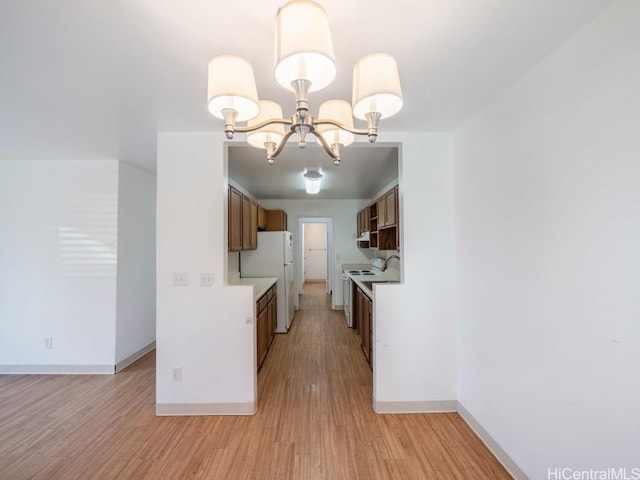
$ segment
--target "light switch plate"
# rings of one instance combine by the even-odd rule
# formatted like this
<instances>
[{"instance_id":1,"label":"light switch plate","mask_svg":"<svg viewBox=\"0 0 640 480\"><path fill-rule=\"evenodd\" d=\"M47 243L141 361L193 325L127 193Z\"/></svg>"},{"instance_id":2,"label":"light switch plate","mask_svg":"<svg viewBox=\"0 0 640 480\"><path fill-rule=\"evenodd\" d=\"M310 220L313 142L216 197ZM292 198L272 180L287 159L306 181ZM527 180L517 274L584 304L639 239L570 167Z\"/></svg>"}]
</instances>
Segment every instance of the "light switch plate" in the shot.
<instances>
[{"instance_id":1,"label":"light switch plate","mask_svg":"<svg viewBox=\"0 0 640 480\"><path fill-rule=\"evenodd\" d=\"M187 286L188 284L188 277L187 273L174 273L173 276L173 285L176 286Z\"/></svg>"},{"instance_id":2,"label":"light switch plate","mask_svg":"<svg viewBox=\"0 0 640 480\"><path fill-rule=\"evenodd\" d=\"M205 287L209 287L214 285L214 275L211 273L201 273L200 278L200 286Z\"/></svg>"}]
</instances>

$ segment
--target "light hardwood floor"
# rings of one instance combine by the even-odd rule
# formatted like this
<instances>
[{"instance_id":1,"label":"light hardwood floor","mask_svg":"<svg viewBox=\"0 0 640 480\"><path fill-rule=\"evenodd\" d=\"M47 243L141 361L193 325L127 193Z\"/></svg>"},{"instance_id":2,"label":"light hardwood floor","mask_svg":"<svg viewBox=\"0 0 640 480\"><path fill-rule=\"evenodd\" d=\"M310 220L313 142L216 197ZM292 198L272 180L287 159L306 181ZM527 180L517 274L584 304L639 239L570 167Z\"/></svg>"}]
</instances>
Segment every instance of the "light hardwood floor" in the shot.
<instances>
[{"instance_id":1,"label":"light hardwood floor","mask_svg":"<svg viewBox=\"0 0 640 480\"><path fill-rule=\"evenodd\" d=\"M502 479L511 477L457 414L376 415L371 408L372 375L359 349L355 333L346 327L341 313L329 310L329 297L323 293L323 284L307 284L290 333L277 336L258 378L259 412L253 417L155 417L155 356L153 352L115 376L0 376L0 478L4 480L39 479L382 479Z\"/></svg>"}]
</instances>

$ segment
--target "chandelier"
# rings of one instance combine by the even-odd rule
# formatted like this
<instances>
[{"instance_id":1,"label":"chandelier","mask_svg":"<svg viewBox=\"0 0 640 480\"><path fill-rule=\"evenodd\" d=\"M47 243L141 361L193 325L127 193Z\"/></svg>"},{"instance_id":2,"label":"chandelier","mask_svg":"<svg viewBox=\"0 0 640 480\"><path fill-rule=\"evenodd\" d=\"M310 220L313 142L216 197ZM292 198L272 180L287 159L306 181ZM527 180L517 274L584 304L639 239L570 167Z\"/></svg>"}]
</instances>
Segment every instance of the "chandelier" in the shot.
<instances>
[{"instance_id":1,"label":"chandelier","mask_svg":"<svg viewBox=\"0 0 640 480\"><path fill-rule=\"evenodd\" d=\"M315 136L336 166L340 163L342 147L352 144L356 135L367 135L370 142L376 142L379 120L393 115L401 109L403 101L397 65L393 57L384 53L369 54L358 61L353 70L352 105L343 100L329 100L320 105L317 119L309 113L308 95L329 85L335 77L336 69L328 18L323 7L311 0L293 0L279 8L275 20L275 59L274 76L278 83L295 94L296 112L288 118L284 118L279 104L268 100L259 100L253 70L249 62L239 56L225 55L214 57L208 64L208 108L211 114L224 121L226 138L232 139L235 132L246 133L249 145L266 150L268 163L272 164L293 134L297 134L299 148L305 148L308 134ZM354 129L353 116L366 121L367 129ZM247 122L245 126L238 126L235 122Z\"/></svg>"}]
</instances>

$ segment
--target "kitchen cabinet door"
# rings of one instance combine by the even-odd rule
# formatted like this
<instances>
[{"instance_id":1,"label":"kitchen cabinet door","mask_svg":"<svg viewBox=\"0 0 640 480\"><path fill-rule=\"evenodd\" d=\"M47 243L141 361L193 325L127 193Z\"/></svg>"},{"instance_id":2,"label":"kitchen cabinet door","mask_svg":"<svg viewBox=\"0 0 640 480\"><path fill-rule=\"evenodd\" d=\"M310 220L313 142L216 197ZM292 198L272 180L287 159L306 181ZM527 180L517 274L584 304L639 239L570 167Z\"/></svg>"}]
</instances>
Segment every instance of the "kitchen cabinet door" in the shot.
<instances>
[{"instance_id":1,"label":"kitchen cabinet door","mask_svg":"<svg viewBox=\"0 0 640 480\"><path fill-rule=\"evenodd\" d=\"M376 205L378 216L378 230L376 233L376 247L380 250L399 250L399 227L398 204L398 188L395 187L384 194L378 201Z\"/></svg>"},{"instance_id":2,"label":"kitchen cabinet door","mask_svg":"<svg viewBox=\"0 0 640 480\"><path fill-rule=\"evenodd\" d=\"M369 207L367 207L358 212L357 217L357 237L361 236L363 232L369 232ZM369 248L369 241L358 241L357 243L359 248Z\"/></svg>"},{"instance_id":3,"label":"kitchen cabinet door","mask_svg":"<svg viewBox=\"0 0 640 480\"><path fill-rule=\"evenodd\" d=\"M396 190L395 188L388 192L384 196L384 226L387 227L396 225Z\"/></svg>"},{"instance_id":4,"label":"kitchen cabinet door","mask_svg":"<svg viewBox=\"0 0 640 480\"><path fill-rule=\"evenodd\" d=\"M258 220L258 204L251 200L250 203L250 212L249 245L249 249L253 250L257 249L257 242Z\"/></svg>"},{"instance_id":5,"label":"kitchen cabinet door","mask_svg":"<svg viewBox=\"0 0 640 480\"><path fill-rule=\"evenodd\" d=\"M367 332L366 338L365 355L368 361L370 366L372 366L373 358L372 352L373 344L372 312L372 302L369 298L365 296L364 303L364 308L363 319L366 324L366 328Z\"/></svg>"},{"instance_id":6,"label":"kitchen cabinet door","mask_svg":"<svg viewBox=\"0 0 640 480\"><path fill-rule=\"evenodd\" d=\"M376 201L377 207L377 226L378 230L387 226L386 223L386 206L385 197L383 196Z\"/></svg>"},{"instance_id":7,"label":"kitchen cabinet door","mask_svg":"<svg viewBox=\"0 0 640 480\"><path fill-rule=\"evenodd\" d=\"M360 287L356 287L354 297L352 312L357 323L357 331L363 353L370 366L372 365L373 358L372 354L373 340L372 318L373 306L372 300L362 291Z\"/></svg>"},{"instance_id":8,"label":"kitchen cabinet door","mask_svg":"<svg viewBox=\"0 0 640 480\"><path fill-rule=\"evenodd\" d=\"M277 297L274 293L267 306L268 314L268 339L267 344L269 348L274 339L276 327L277 317ZM274 286L271 290L275 290Z\"/></svg>"},{"instance_id":9,"label":"kitchen cabinet door","mask_svg":"<svg viewBox=\"0 0 640 480\"><path fill-rule=\"evenodd\" d=\"M232 187L229 187L228 194L228 250L233 252L242 250L242 194Z\"/></svg>"},{"instance_id":10,"label":"kitchen cabinet door","mask_svg":"<svg viewBox=\"0 0 640 480\"><path fill-rule=\"evenodd\" d=\"M267 309L265 308L258 313L256 324L256 340L257 346L256 350L257 354L257 367L260 368L263 362L266 351L266 329L268 317Z\"/></svg>"},{"instance_id":11,"label":"kitchen cabinet door","mask_svg":"<svg viewBox=\"0 0 640 480\"><path fill-rule=\"evenodd\" d=\"M243 195L242 198L242 206L241 210L242 214L242 250L251 250L251 200L247 197Z\"/></svg>"},{"instance_id":12,"label":"kitchen cabinet door","mask_svg":"<svg viewBox=\"0 0 640 480\"><path fill-rule=\"evenodd\" d=\"M258 370L262 365L266 358L275 334L277 319L277 284L271 287L269 291L260 297L256 304L257 319L256 320L256 346L257 364Z\"/></svg>"},{"instance_id":13,"label":"kitchen cabinet door","mask_svg":"<svg viewBox=\"0 0 640 480\"><path fill-rule=\"evenodd\" d=\"M395 222L396 226L395 231L395 244L396 250L400 250L400 227L399 204L399 188L395 186Z\"/></svg>"},{"instance_id":14,"label":"kitchen cabinet door","mask_svg":"<svg viewBox=\"0 0 640 480\"><path fill-rule=\"evenodd\" d=\"M277 318L278 314L277 303L278 305L277 296L277 285L274 285L273 290L274 294L273 295L273 306L272 304L273 312L272 329L274 336L277 328Z\"/></svg>"},{"instance_id":15,"label":"kitchen cabinet door","mask_svg":"<svg viewBox=\"0 0 640 480\"><path fill-rule=\"evenodd\" d=\"M370 346L371 332L370 318L371 312L371 302L365 294L361 292L362 300L362 312L361 317L363 325L363 331L362 348L364 352L366 360L370 363L370 354L371 344Z\"/></svg>"},{"instance_id":16,"label":"kitchen cabinet door","mask_svg":"<svg viewBox=\"0 0 640 480\"><path fill-rule=\"evenodd\" d=\"M364 340L364 322L362 321L363 305L363 294L360 289L361 288L356 288L355 290L353 306L354 308L354 314L356 319L357 325L358 334L360 345L362 345Z\"/></svg>"},{"instance_id":17,"label":"kitchen cabinet door","mask_svg":"<svg viewBox=\"0 0 640 480\"><path fill-rule=\"evenodd\" d=\"M287 214L282 210L266 210L267 218L267 222L266 231L287 231Z\"/></svg>"},{"instance_id":18,"label":"kitchen cabinet door","mask_svg":"<svg viewBox=\"0 0 640 480\"><path fill-rule=\"evenodd\" d=\"M261 205L258 205L258 218L257 227L258 231L265 231L267 226L267 222L266 211Z\"/></svg>"},{"instance_id":19,"label":"kitchen cabinet door","mask_svg":"<svg viewBox=\"0 0 640 480\"><path fill-rule=\"evenodd\" d=\"M369 207L367 207L358 212L357 223L358 229L358 237L364 232L369 231Z\"/></svg>"}]
</instances>

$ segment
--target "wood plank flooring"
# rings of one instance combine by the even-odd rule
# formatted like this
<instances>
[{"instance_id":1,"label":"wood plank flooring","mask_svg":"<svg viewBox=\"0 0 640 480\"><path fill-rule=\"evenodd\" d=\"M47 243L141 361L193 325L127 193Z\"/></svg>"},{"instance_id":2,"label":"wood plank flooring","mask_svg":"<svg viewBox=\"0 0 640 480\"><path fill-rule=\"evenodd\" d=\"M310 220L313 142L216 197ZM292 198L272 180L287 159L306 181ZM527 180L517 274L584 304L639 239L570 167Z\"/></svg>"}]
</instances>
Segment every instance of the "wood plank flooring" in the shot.
<instances>
[{"instance_id":1,"label":"wood plank flooring","mask_svg":"<svg viewBox=\"0 0 640 480\"><path fill-rule=\"evenodd\" d=\"M4 480L41 479L327 479L504 479L511 477L457 414L376 415L371 408L371 373L358 346L355 333L345 326L342 313L329 310L330 297L323 293L324 284L307 284L290 333L277 336L258 377L259 411L254 417L155 417L155 356L153 352L115 376L0 376L0 478Z\"/></svg>"}]
</instances>

